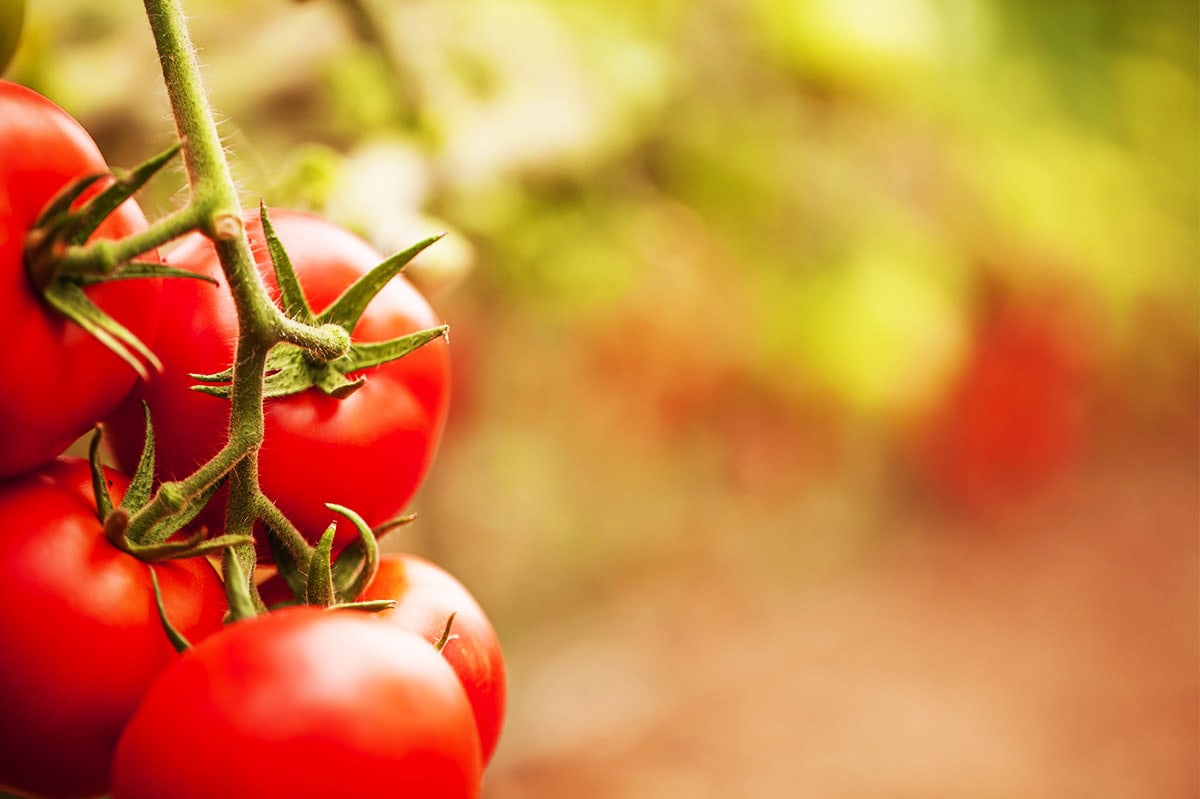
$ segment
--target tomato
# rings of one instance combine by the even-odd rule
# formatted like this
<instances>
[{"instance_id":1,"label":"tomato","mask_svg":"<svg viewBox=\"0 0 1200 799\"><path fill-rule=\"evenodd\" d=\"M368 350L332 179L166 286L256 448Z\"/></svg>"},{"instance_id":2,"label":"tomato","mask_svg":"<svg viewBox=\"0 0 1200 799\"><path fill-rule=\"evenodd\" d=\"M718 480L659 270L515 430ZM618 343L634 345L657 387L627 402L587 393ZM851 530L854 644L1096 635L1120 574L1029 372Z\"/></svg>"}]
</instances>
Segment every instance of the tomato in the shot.
<instances>
[{"instance_id":1,"label":"tomato","mask_svg":"<svg viewBox=\"0 0 1200 799\"><path fill-rule=\"evenodd\" d=\"M61 459L0 485L0 652L0 787L50 797L97 796L106 791L111 758L122 728L156 675L177 657L163 629L156 608L148 565L115 548L104 537L97 517L88 463L74 459ZM195 642L220 629L226 606L220 579L206 559L195 559L154 565L169 618L186 637ZM125 477L109 472L115 501L126 488Z\"/></svg>"},{"instance_id":2,"label":"tomato","mask_svg":"<svg viewBox=\"0 0 1200 799\"><path fill-rule=\"evenodd\" d=\"M383 624L358 611L327 611L308 606L283 609L236 624L186 653L154 683L121 737L113 767L112 799L262 799L266 797L310 798L394 796L427 799L464 799L478 796L481 773L479 745L469 704L453 672L426 640L394 626Z\"/></svg>"},{"instance_id":3,"label":"tomato","mask_svg":"<svg viewBox=\"0 0 1200 799\"><path fill-rule=\"evenodd\" d=\"M505 712L506 696L505 665L498 638L491 624L476 600L460 582L440 567L424 559L409 554L385 554L380 557L379 571L360 600L396 600L395 608L376 613L375 617L419 634L430 640L437 640L443 632L450 612L456 613L451 628L452 637L442 649L442 654L457 674L471 703L479 733L484 762L488 762L494 752Z\"/></svg>"},{"instance_id":4,"label":"tomato","mask_svg":"<svg viewBox=\"0 0 1200 799\"><path fill-rule=\"evenodd\" d=\"M351 507L373 527L400 513L414 495L430 465L444 425L447 408L449 367L446 343L441 338L393 362L361 370L365 385L341 400L314 389L265 401L265 434L260 456L260 486L311 542L315 542L335 516L324 505L327 501ZM162 374L145 385L107 424L116 460L130 468L140 453L144 425L139 400L144 399L152 409L159 454L158 469L163 479L185 477L219 450L226 440L230 409L229 400L191 391L196 382L189 373L218 373L232 364L237 328L234 306L211 242L195 233L165 257L169 264L218 279L218 286L187 280L167 281L162 303L173 310L164 320L154 348L166 366ZM318 314L357 278L379 263L383 258L357 236L329 222L297 211L271 211L272 224L289 254L310 306ZM402 277L396 277L371 302L352 333L354 341L383 341L439 324L427 301ZM257 213L245 221L260 272L273 292L276 284ZM214 530L222 527L223 492L210 505L202 519ZM358 537L351 524L342 523L334 547Z\"/></svg>"},{"instance_id":5,"label":"tomato","mask_svg":"<svg viewBox=\"0 0 1200 799\"><path fill-rule=\"evenodd\" d=\"M442 649L442 654L458 676L471 703L480 738L484 764L489 762L496 746L505 713L506 697L505 663L496 632L478 602L456 578L437 565L411 554L386 553L380 556L378 571L371 584L358 599L362 601L391 600L397 604L391 609L374 613L373 617L418 634L430 642L440 640L450 615L454 613L450 639ZM281 575L275 574L259 585L260 596L270 606L294 599Z\"/></svg>"},{"instance_id":6,"label":"tomato","mask_svg":"<svg viewBox=\"0 0 1200 799\"><path fill-rule=\"evenodd\" d=\"M49 461L113 410L129 392L136 379L136 373L90 334L49 309L31 289L23 263L23 240L45 204L63 187L82 175L109 171L98 149L84 129L62 109L40 95L20 85L0 80L0 319L4 319L9 345L0 350L0 372L5 375L5 389L0 395L0 478L11 476ZM101 308L145 342L158 324L160 280L138 279L91 286L86 293ZM97 230L95 237L119 238L144 229L147 221L134 201L125 201Z\"/></svg>"}]
</instances>

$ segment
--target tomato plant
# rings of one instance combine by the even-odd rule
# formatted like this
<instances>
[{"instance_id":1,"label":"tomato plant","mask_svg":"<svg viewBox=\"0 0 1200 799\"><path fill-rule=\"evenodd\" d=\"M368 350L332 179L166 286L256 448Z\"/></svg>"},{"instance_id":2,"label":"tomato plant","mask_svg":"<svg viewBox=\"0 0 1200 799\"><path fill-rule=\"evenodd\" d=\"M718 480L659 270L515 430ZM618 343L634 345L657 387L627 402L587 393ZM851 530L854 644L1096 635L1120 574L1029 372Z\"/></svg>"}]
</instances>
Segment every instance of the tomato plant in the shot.
<instances>
[{"instance_id":1,"label":"tomato plant","mask_svg":"<svg viewBox=\"0 0 1200 799\"><path fill-rule=\"evenodd\" d=\"M148 565L117 549L104 536L92 491L91 472L85 460L59 459L36 471L0 484L0 639L4 651L0 667L0 786L48 797L94 796L105 792L112 754L121 730L154 677L176 656L157 614ZM195 641L220 629L225 608L222 586L214 568L203 559L165 562L154 566L167 612L176 628ZM110 471L106 477L116 498L125 491L126 478Z\"/></svg>"},{"instance_id":2,"label":"tomato plant","mask_svg":"<svg viewBox=\"0 0 1200 799\"><path fill-rule=\"evenodd\" d=\"M11 476L51 460L118 405L136 382L136 374L101 342L47 307L33 290L23 262L24 240L47 202L70 183L84 175L109 171L97 147L85 130L63 110L34 91L0 79L0 314L12 339L21 345L4 347L0 359L6 387L0 394L0 478ZM89 299L143 340L148 340L157 325L160 305L155 301L162 284L157 280L124 280L88 287ZM146 219L133 200L125 202L103 221L92 238L116 239L146 228Z\"/></svg>"},{"instance_id":3,"label":"tomato plant","mask_svg":"<svg viewBox=\"0 0 1200 799\"><path fill-rule=\"evenodd\" d=\"M434 238L385 259L352 233L308 214L244 215L202 87L180 0L146 0L146 8L180 141L121 176L111 175L89 135L62 110L28 89L0 81L0 280L0 315L10 326L10 345L0 359L9 386L0 398L0 664L0 790L41 797L309 797L395 795L440 799L478 798L483 764L491 756L505 709L504 665L493 628L464 586L428 562L392 557L380 573L375 529L405 508L428 470L445 423L449 377L444 325L399 270ZM178 153L189 184L186 202L149 224L129 198ZM277 568L311 606L264 611L255 594L256 529L268 531ZM98 436L89 462L54 456L103 418L114 457L134 475L128 479L100 467ZM225 535L178 534L195 521ZM333 512L349 520L334 550ZM379 599L354 600L374 578ZM156 248L171 244L168 263L160 263ZM202 555L219 554L220 572ZM161 277L201 277L207 284Z\"/></svg>"},{"instance_id":4,"label":"tomato plant","mask_svg":"<svg viewBox=\"0 0 1200 799\"><path fill-rule=\"evenodd\" d=\"M450 613L454 613L450 636L441 653L454 669L467 692L477 724L485 763L492 757L504 717L506 698L505 664L497 635L477 601L459 581L440 567L424 559L409 554L386 554L381 556L377 575L362 596L361 600L396 600L393 608L379 612L376 617L417 633L430 640L437 640L444 630Z\"/></svg>"},{"instance_id":5,"label":"tomato plant","mask_svg":"<svg viewBox=\"0 0 1200 799\"><path fill-rule=\"evenodd\" d=\"M449 367L446 343L438 339L400 358L352 374L366 380L354 393L338 398L314 389L265 400L265 429L258 459L261 488L313 543L334 518L323 503L332 502L354 508L372 527L403 511L430 466L444 424L448 400ZM218 286L173 280L164 287L162 303L173 311L163 322L153 348L166 365L162 374L140 388L107 425L118 463L135 463L142 441L141 398L150 406L161 451L159 466L163 479L180 479L213 455L225 441L230 422L230 401L193 391L195 373L216 373L232 364L239 320L214 248L207 238L193 233L166 257L169 264L218 279ZM271 211L272 224L290 255L300 284L314 312L326 307L357 279L379 263L383 258L356 235L317 217L293 211ZM372 299L352 332L355 341L384 341L438 325L426 300L402 277L396 277ZM259 218L255 215L246 219L246 227L259 271L272 292L279 293ZM220 494L203 518L212 528L221 529ZM338 547L357 535L344 524L337 539Z\"/></svg>"},{"instance_id":6,"label":"tomato plant","mask_svg":"<svg viewBox=\"0 0 1200 799\"><path fill-rule=\"evenodd\" d=\"M121 737L113 767L112 799L256 799L278 796L300 799L352 796L410 796L425 799L464 799L478 796L481 769L479 743L469 704L453 672L430 644L414 634L355 612L291 607L236 624L186 653L154 683Z\"/></svg>"}]
</instances>

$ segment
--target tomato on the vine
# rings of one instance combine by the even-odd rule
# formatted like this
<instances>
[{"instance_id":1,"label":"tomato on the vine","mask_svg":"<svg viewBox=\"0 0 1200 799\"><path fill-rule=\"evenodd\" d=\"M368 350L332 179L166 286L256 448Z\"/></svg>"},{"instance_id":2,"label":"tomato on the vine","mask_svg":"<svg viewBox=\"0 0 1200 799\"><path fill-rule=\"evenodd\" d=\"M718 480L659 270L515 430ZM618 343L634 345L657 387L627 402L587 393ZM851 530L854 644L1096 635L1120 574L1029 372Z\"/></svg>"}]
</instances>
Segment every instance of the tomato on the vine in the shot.
<instances>
[{"instance_id":1,"label":"tomato on the vine","mask_svg":"<svg viewBox=\"0 0 1200 799\"><path fill-rule=\"evenodd\" d=\"M380 556L376 575L365 591L358 597L359 601L389 600L396 604L391 608L374 613L371 617L417 634L432 643L441 639L453 614L449 636L440 652L457 674L471 704L479 734L484 765L489 762L495 750L505 715L507 692L505 662L498 637L490 621L476 599L462 583L441 567L423 558L407 553L386 553ZM262 599L270 606L290 601L291 594L282 576L275 574L258 586Z\"/></svg>"},{"instance_id":2,"label":"tomato on the vine","mask_svg":"<svg viewBox=\"0 0 1200 799\"><path fill-rule=\"evenodd\" d=\"M488 762L494 752L504 716L506 700L505 665L498 638L493 627L477 601L457 579L435 564L411 554L383 554L380 559L378 572L360 600L394 600L397 605L374 616L435 641L443 633L450 613L454 613L450 637L441 652L460 678L471 704L480 736L484 763Z\"/></svg>"},{"instance_id":3,"label":"tomato on the vine","mask_svg":"<svg viewBox=\"0 0 1200 799\"><path fill-rule=\"evenodd\" d=\"M0 314L12 343L0 352L0 370L5 376L5 390L0 392L0 478L11 476L48 462L115 408L129 392L138 376L93 336L48 308L31 287L23 261L24 240L46 203L64 187L84 175L109 171L96 145L79 123L51 101L22 85L0 80ZM120 280L87 288L89 298L143 341L149 339L158 323L160 279ZM138 206L128 199L102 223L92 238L117 239L146 228L146 220Z\"/></svg>"},{"instance_id":4,"label":"tomato on the vine","mask_svg":"<svg viewBox=\"0 0 1200 799\"><path fill-rule=\"evenodd\" d=\"M449 364L446 342L440 338L398 359L354 373L367 379L359 389L340 400L313 388L264 402L265 434L259 457L260 487L313 543L335 517L324 505L327 501L353 508L373 527L400 513L414 495L430 465L444 425L448 403ZM165 257L168 264L215 278L219 286L184 280L168 281L163 290L163 306L169 308L153 348L166 367L161 375L142 386L106 426L119 464L135 464L143 441L142 398L151 408L159 450L158 472L163 479L182 479L217 452L226 440L230 414L229 400L191 391L196 382L189 374L220 372L232 365L238 325L234 304L210 240L192 233ZM288 253L309 305L317 314L383 258L364 241L339 226L302 212L273 210L270 221ZM429 304L405 278L396 276L373 298L352 333L355 341L385 341L439 324ZM261 275L273 293L278 291L258 214L247 216L246 228ZM202 518L213 530L221 527L224 491L211 501ZM337 548L358 536L350 524L342 524L335 543Z\"/></svg>"},{"instance_id":5,"label":"tomato on the vine","mask_svg":"<svg viewBox=\"0 0 1200 799\"><path fill-rule=\"evenodd\" d=\"M481 777L479 744L469 704L452 670L428 642L411 633L352 611L296 606L237 623L184 654L154 683L121 737L113 767L112 799L235 799L400 796L428 799L470 799L478 796Z\"/></svg>"},{"instance_id":6,"label":"tomato on the vine","mask_svg":"<svg viewBox=\"0 0 1200 799\"><path fill-rule=\"evenodd\" d=\"M221 581L210 563L201 558L148 565L108 543L97 515L89 465L85 461L62 458L28 474L0 484L0 684L0 787L48 797L98 796L106 791L111 760L121 730L157 674L177 657L156 611L150 569L156 572L169 620L187 637L196 642L220 629L226 606ZM127 486L124 477L110 471L107 477L116 501Z\"/></svg>"}]
</instances>

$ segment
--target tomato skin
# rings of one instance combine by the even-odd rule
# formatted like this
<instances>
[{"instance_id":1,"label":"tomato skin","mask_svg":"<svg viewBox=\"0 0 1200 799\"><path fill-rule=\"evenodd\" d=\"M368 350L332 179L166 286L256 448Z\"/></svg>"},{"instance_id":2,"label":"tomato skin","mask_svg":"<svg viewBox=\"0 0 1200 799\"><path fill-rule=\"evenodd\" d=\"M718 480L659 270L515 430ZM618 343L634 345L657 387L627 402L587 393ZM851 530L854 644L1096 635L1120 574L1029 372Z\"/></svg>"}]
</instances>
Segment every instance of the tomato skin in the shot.
<instances>
[{"instance_id":1,"label":"tomato skin","mask_svg":"<svg viewBox=\"0 0 1200 799\"><path fill-rule=\"evenodd\" d=\"M148 565L116 549L105 539L96 516L88 464L82 460L64 458L0 485L0 652L0 783L0 787L51 797L99 796L106 791L111 758L122 728L156 675L177 657L158 619ZM170 620L193 642L220 630L226 606L221 582L211 565L202 558L154 565ZM125 478L111 471L108 476L116 501L126 487Z\"/></svg>"},{"instance_id":2,"label":"tomato skin","mask_svg":"<svg viewBox=\"0 0 1200 799\"><path fill-rule=\"evenodd\" d=\"M31 289L23 263L23 240L44 206L61 188L82 175L109 171L98 149L84 129L63 110L32 90L0 79L0 314L13 344L0 350L0 373L4 373L7 389L0 393L0 478L12 476L49 461L113 410L129 392L138 377L132 369L81 328L49 309ZM146 343L158 324L160 280L137 279L92 286L86 292L93 301ZM145 229L147 220L132 199L122 204L99 228L93 238L117 239Z\"/></svg>"},{"instance_id":3,"label":"tomato skin","mask_svg":"<svg viewBox=\"0 0 1200 799\"><path fill-rule=\"evenodd\" d=\"M363 370L367 383L341 401L314 389L264 402L265 432L259 463L261 488L314 544L336 515L323 506L326 501L349 506L373 527L399 514L414 495L430 465L444 426L448 403L449 362L446 341L439 339L393 362ZM175 310L165 318L154 349L164 362L165 372L142 387L107 423L116 460L130 469L136 462L142 441L141 398L151 406L159 452L158 469L163 479L182 479L218 451L226 440L230 401L192 391L190 373L217 373L232 364L237 330L236 313L212 243L197 234L186 238L166 259L169 264L218 279L220 286L177 280L164 285L163 304ZM290 256L309 303L316 314L326 307L353 281L383 260L369 245L350 232L317 217L293 211L274 210L270 220ZM427 301L402 277L396 277L371 301L353 333L354 341L382 341L439 324ZM272 293L276 285L258 215L246 218L246 227L259 269ZM224 491L210 503L202 519L213 529L222 529ZM358 537L353 527L342 519L334 549Z\"/></svg>"},{"instance_id":4,"label":"tomato skin","mask_svg":"<svg viewBox=\"0 0 1200 799\"><path fill-rule=\"evenodd\" d=\"M283 609L237 624L186 653L156 681L122 735L113 768L112 799L259 799L277 796L292 799L327 799L331 797L408 796L424 799L470 799L479 795L481 769L478 740L467 699L452 671L429 643L397 627L381 624L358 611L326 611L308 606Z\"/></svg>"},{"instance_id":5,"label":"tomato skin","mask_svg":"<svg viewBox=\"0 0 1200 799\"><path fill-rule=\"evenodd\" d=\"M477 601L459 581L437 565L414 555L389 553L381 556L378 574L360 598L364 601L390 599L396 602L395 607L375 614L376 618L416 633L429 640L437 640L443 632L450 612L456 613L451 629L452 637L442 649L442 654L458 676L470 701L479 733L484 763L489 762L495 750L504 716L506 703L505 663L496 632Z\"/></svg>"}]
</instances>

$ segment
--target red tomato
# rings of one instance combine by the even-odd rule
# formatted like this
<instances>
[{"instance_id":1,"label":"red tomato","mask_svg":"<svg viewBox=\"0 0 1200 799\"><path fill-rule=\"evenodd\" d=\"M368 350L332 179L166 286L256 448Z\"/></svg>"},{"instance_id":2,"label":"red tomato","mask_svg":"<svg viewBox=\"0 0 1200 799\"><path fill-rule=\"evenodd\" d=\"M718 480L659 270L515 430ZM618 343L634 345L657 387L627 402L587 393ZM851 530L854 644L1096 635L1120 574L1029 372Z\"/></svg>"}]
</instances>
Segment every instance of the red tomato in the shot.
<instances>
[{"instance_id":1,"label":"red tomato","mask_svg":"<svg viewBox=\"0 0 1200 799\"><path fill-rule=\"evenodd\" d=\"M396 607L374 614L375 618L384 620L421 635L429 640L437 640L443 632L450 613L456 613L451 629L452 637L441 650L462 683L472 706L480 738L484 762L488 762L494 752L505 712L506 696L505 665L498 638L491 624L476 600L460 582L440 567L416 556L404 554L385 554L380 557L379 572L360 600L396 600Z\"/></svg>"},{"instance_id":2,"label":"red tomato","mask_svg":"<svg viewBox=\"0 0 1200 799\"><path fill-rule=\"evenodd\" d=\"M267 796L294 799L383 796L460 799L478 796L481 777L479 745L469 704L453 672L427 641L397 627L382 624L357 611L327 611L310 607L287 608L236 624L186 653L154 683L121 737L113 767L112 799L262 799Z\"/></svg>"},{"instance_id":3,"label":"red tomato","mask_svg":"<svg viewBox=\"0 0 1200 799\"><path fill-rule=\"evenodd\" d=\"M104 537L97 516L87 462L61 458L30 474L0 484L0 652L0 787L50 797L79 797L103 795L107 787L110 763L120 732L151 682L176 656L157 615L148 565L116 549ZM226 607L221 581L207 560L195 559L154 565L170 620L193 642L219 630ZM109 473L115 501L126 487L125 477Z\"/></svg>"},{"instance_id":4,"label":"red tomato","mask_svg":"<svg viewBox=\"0 0 1200 799\"><path fill-rule=\"evenodd\" d=\"M260 486L313 543L336 516L323 506L327 501L351 507L373 527L400 513L413 496L430 465L444 425L448 401L449 362L445 341L439 339L397 360L361 371L367 382L347 398L336 399L312 388L298 394L265 401L265 436L260 455ZM232 364L237 328L234 305L210 241L197 234L187 237L166 259L169 264L216 278L220 286L179 279L165 283L162 303L173 311L164 320L154 348L166 366L163 374L143 386L107 425L117 462L132 468L140 452L144 422L139 400L144 398L151 408L158 445L158 469L163 479L185 477L219 450L227 438L230 401L194 392L190 373L218 373ZM383 258L355 234L308 214L278 210L271 213L272 224L290 256L311 308L318 314L358 277L379 263ZM427 302L403 277L396 277L372 300L352 334L355 341L383 341L439 324ZM275 280L257 214L247 218L247 229L261 274L274 292ZM213 529L222 529L223 492L210 505L202 519ZM335 548L357 537L352 525L341 523Z\"/></svg>"},{"instance_id":5,"label":"red tomato","mask_svg":"<svg viewBox=\"0 0 1200 799\"><path fill-rule=\"evenodd\" d=\"M0 80L0 318L4 319L10 344L0 351L0 372L6 375L6 390L0 392L0 478L8 477L47 462L113 410L130 391L137 374L87 332L49 309L31 289L23 263L23 240L45 204L66 185L80 176L109 170L95 144L81 126L57 105L23 86ZM96 304L145 342L152 336L159 317L157 297L162 281L141 279L91 286L86 293ZM100 227L94 237L119 238L144 229L147 223L136 203L127 200Z\"/></svg>"}]
</instances>

